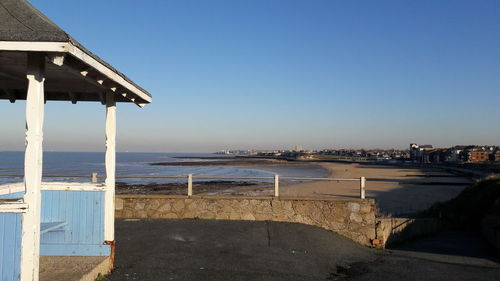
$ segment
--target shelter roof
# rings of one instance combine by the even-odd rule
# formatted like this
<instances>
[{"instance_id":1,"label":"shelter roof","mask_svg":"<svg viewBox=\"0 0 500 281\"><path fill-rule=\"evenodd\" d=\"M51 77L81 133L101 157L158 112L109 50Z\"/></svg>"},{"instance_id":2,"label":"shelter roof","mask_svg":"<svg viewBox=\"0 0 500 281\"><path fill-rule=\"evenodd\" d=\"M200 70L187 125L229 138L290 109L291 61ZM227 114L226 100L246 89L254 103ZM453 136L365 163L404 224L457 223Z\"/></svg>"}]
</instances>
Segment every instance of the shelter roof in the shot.
<instances>
[{"instance_id":1,"label":"shelter roof","mask_svg":"<svg viewBox=\"0 0 500 281\"><path fill-rule=\"evenodd\" d=\"M47 54L47 60L53 64L47 64L46 89L46 100L102 101L103 93L111 91L117 93L117 102L133 102L141 106L150 102L152 98L151 94L136 84L126 76L118 71L109 64L91 52L25 0L0 0L0 62L0 99L24 99L26 94L26 86L25 65L27 52L43 52Z\"/></svg>"}]
</instances>

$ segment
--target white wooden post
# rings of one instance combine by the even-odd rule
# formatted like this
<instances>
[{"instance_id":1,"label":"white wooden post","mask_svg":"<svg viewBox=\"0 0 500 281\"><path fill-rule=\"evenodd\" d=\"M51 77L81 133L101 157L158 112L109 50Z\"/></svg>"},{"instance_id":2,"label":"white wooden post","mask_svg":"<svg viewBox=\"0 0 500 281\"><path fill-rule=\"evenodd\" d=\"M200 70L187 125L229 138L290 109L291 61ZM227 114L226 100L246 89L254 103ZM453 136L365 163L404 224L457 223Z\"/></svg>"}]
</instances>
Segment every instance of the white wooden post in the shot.
<instances>
[{"instance_id":1,"label":"white wooden post","mask_svg":"<svg viewBox=\"0 0 500 281\"><path fill-rule=\"evenodd\" d=\"M365 177L361 177L360 180L360 197L361 199L365 199L365 193L366 183L366 179Z\"/></svg>"},{"instance_id":2,"label":"white wooden post","mask_svg":"<svg viewBox=\"0 0 500 281\"><path fill-rule=\"evenodd\" d=\"M91 178L92 176L92 183L97 183L98 179L98 173L94 173L96 172L92 173Z\"/></svg>"},{"instance_id":3,"label":"white wooden post","mask_svg":"<svg viewBox=\"0 0 500 281\"><path fill-rule=\"evenodd\" d=\"M188 174L187 178L188 180L188 196L192 196L193 194L192 188L193 184L192 179L192 174Z\"/></svg>"},{"instance_id":4,"label":"white wooden post","mask_svg":"<svg viewBox=\"0 0 500 281\"><path fill-rule=\"evenodd\" d=\"M39 281L40 228L41 196L42 163L43 149L42 147L43 135L44 107L45 54L39 53L28 53L27 70L28 88L26 102L26 141L24 171L25 175L24 179L25 189L24 201L28 204L28 211L24 213L22 221L21 264L20 281Z\"/></svg>"},{"instance_id":5,"label":"white wooden post","mask_svg":"<svg viewBox=\"0 0 500 281\"><path fill-rule=\"evenodd\" d=\"M106 143L105 162L106 178L105 183L106 187L105 196L105 210L104 241L110 243L114 243L115 197L115 180L116 158L116 103L114 93L110 92L106 94Z\"/></svg>"},{"instance_id":6,"label":"white wooden post","mask_svg":"<svg viewBox=\"0 0 500 281\"><path fill-rule=\"evenodd\" d=\"M279 175L276 174L274 177L274 195L275 197L279 197Z\"/></svg>"}]
</instances>

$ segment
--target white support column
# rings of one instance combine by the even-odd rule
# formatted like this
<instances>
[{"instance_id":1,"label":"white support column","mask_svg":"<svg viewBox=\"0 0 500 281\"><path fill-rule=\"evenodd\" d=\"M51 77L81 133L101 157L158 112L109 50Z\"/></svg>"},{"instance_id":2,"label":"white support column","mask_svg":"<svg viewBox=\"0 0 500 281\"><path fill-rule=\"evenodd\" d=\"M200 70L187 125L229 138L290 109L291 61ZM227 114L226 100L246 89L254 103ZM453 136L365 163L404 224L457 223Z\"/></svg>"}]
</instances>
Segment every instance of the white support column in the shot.
<instances>
[{"instance_id":1,"label":"white support column","mask_svg":"<svg viewBox=\"0 0 500 281\"><path fill-rule=\"evenodd\" d=\"M106 93L106 147L105 160L106 178L105 183L106 187L105 196L105 211L104 240L108 243L114 243L115 237L114 233L115 207L115 180L116 158L116 103L114 93Z\"/></svg>"},{"instance_id":2,"label":"white support column","mask_svg":"<svg viewBox=\"0 0 500 281\"><path fill-rule=\"evenodd\" d=\"M39 275L40 230L41 194L42 162L43 151L42 147L43 137L44 105L45 55L42 53L28 53L27 71L28 87L26 102L26 141L24 171L25 175L24 179L25 189L24 201L28 206L28 210L23 216L22 227L21 268L20 281L39 281Z\"/></svg>"}]
</instances>

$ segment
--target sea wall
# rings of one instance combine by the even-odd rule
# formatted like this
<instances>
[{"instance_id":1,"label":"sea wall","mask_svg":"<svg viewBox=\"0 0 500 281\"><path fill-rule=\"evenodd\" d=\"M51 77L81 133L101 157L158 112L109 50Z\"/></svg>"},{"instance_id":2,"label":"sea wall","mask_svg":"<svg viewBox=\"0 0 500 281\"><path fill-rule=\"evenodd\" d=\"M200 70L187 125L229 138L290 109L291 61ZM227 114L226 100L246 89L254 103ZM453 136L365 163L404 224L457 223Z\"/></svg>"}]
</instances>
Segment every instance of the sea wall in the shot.
<instances>
[{"instance_id":1,"label":"sea wall","mask_svg":"<svg viewBox=\"0 0 500 281\"><path fill-rule=\"evenodd\" d=\"M370 199L313 198L285 198L263 197L219 196L194 196L190 197L182 196L147 195L116 195L116 218L189 219L240 220L261 221L267 220L274 221L300 223L318 226L338 233L364 245L371 245L375 237L375 201Z\"/></svg>"}]
</instances>

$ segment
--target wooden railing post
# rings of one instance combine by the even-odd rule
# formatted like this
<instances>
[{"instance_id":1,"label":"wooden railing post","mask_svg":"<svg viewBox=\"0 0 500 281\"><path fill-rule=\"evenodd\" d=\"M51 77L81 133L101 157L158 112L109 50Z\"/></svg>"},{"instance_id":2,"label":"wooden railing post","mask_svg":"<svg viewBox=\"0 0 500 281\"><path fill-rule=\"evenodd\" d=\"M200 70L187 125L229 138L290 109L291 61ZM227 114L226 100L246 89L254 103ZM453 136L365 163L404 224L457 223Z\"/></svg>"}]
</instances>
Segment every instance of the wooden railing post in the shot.
<instances>
[{"instance_id":1,"label":"wooden railing post","mask_svg":"<svg viewBox=\"0 0 500 281\"><path fill-rule=\"evenodd\" d=\"M98 179L98 173L93 172L91 178L92 176L92 183L97 183Z\"/></svg>"},{"instance_id":2,"label":"wooden railing post","mask_svg":"<svg viewBox=\"0 0 500 281\"><path fill-rule=\"evenodd\" d=\"M275 197L279 197L279 175L276 174L274 177L274 195Z\"/></svg>"},{"instance_id":3,"label":"wooden railing post","mask_svg":"<svg viewBox=\"0 0 500 281\"><path fill-rule=\"evenodd\" d=\"M193 181L192 183L193 176L192 174L188 174L187 176L188 184L188 195L189 197L193 195L192 189Z\"/></svg>"},{"instance_id":4,"label":"wooden railing post","mask_svg":"<svg viewBox=\"0 0 500 281\"><path fill-rule=\"evenodd\" d=\"M365 193L366 183L366 179L365 177L361 177L360 180L360 197L361 199L365 199Z\"/></svg>"}]
</instances>

